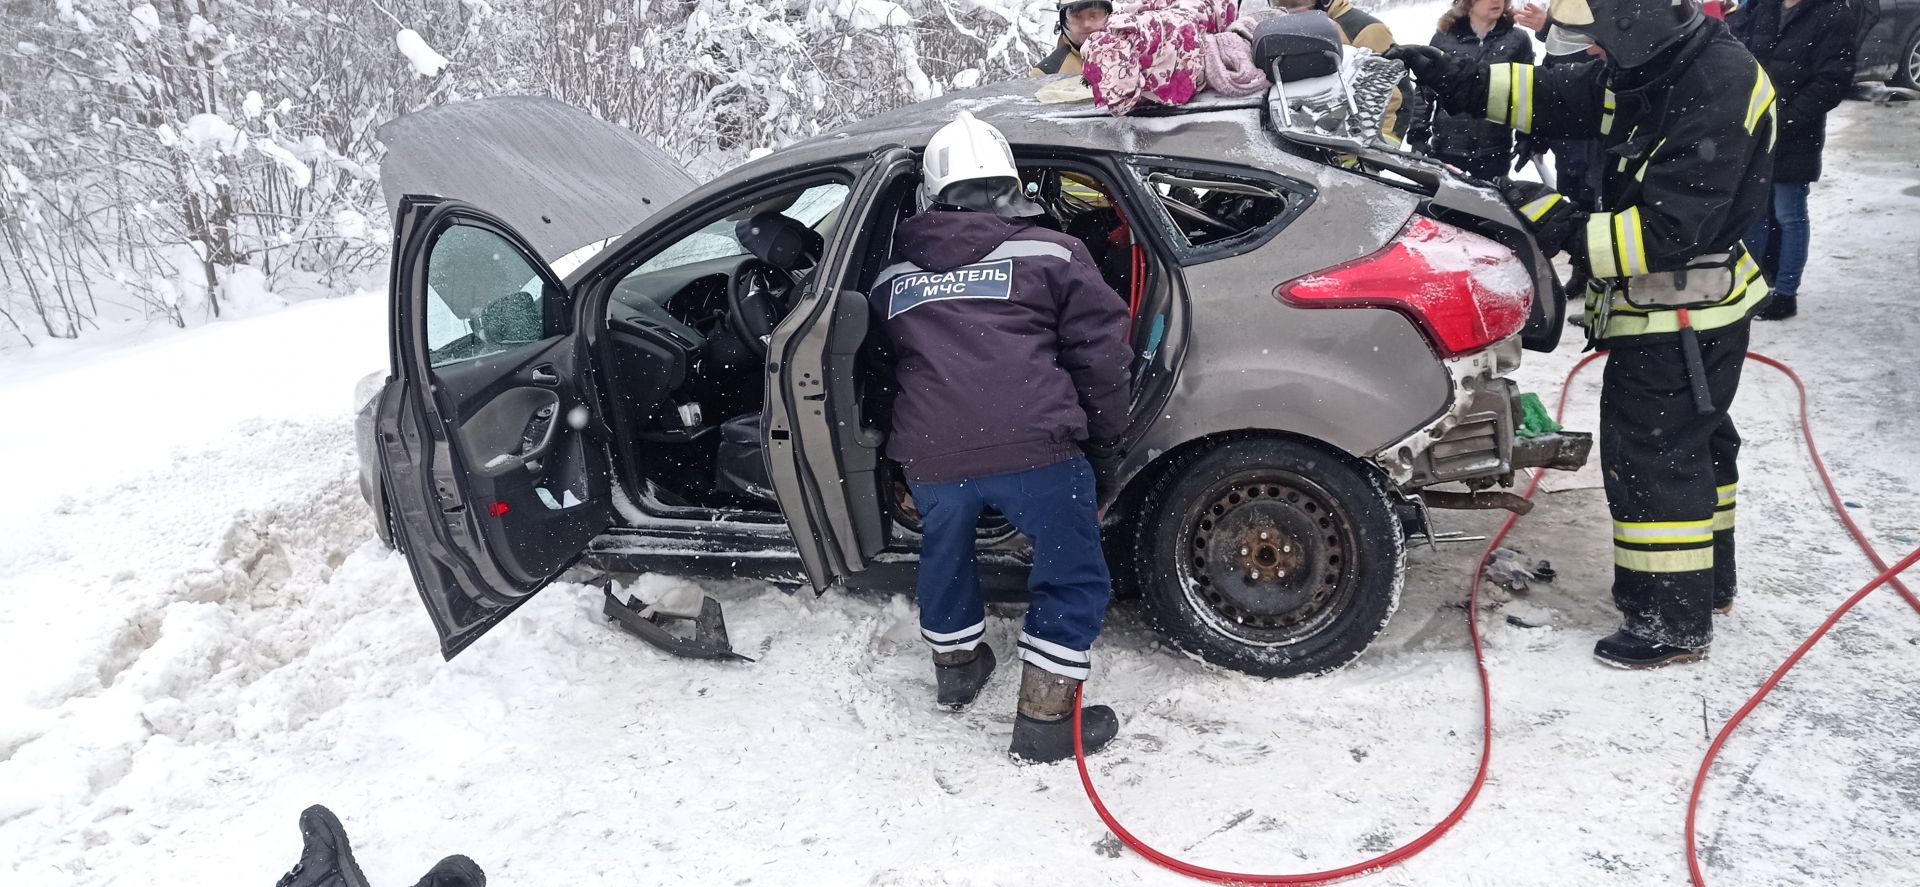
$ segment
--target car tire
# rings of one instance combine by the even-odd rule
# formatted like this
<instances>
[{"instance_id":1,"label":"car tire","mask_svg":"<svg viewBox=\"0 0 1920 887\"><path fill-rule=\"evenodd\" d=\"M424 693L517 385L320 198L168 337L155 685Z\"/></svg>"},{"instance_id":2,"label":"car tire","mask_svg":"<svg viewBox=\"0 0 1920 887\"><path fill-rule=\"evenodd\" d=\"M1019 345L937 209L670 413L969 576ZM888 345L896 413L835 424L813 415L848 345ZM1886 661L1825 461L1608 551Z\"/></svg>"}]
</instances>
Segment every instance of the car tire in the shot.
<instances>
[{"instance_id":1,"label":"car tire","mask_svg":"<svg viewBox=\"0 0 1920 887\"><path fill-rule=\"evenodd\" d=\"M1283 438L1246 438L1215 445L1161 477L1149 493L1136 526L1134 564L1148 621L1168 643L1209 663L1263 677L1285 677L1321 673L1344 665L1360 655L1385 626L1397 605L1405 571L1405 539L1383 479L1345 457L1309 443Z\"/></svg>"},{"instance_id":2,"label":"car tire","mask_svg":"<svg viewBox=\"0 0 1920 887\"><path fill-rule=\"evenodd\" d=\"M1912 89L1920 89L1920 26L1907 39L1903 50L1898 58L1892 85Z\"/></svg>"}]
</instances>

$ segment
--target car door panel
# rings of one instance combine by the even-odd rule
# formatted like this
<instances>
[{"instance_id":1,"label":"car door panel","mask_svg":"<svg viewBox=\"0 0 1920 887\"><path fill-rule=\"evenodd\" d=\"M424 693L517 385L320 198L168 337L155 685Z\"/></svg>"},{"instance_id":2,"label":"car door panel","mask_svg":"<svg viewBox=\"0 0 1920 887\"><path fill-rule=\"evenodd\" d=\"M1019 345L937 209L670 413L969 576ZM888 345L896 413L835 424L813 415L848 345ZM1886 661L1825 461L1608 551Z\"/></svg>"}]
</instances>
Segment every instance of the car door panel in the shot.
<instances>
[{"instance_id":1,"label":"car door panel","mask_svg":"<svg viewBox=\"0 0 1920 887\"><path fill-rule=\"evenodd\" d=\"M579 558L589 542L612 522L611 473L604 441L589 437L598 427L585 337L564 286L530 247L502 222L475 208L436 198L403 199L396 224L390 320L394 379L376 408L376 430L392 524L448 659L458 653Z\"/></svg>"},{"instance_id":2,"label":"car door panel","mask_svg":"<svg viewBox=\"0 0 1920 887\"><path fill-rule=\"evenodd\" d=\"M505 512L481 524L489 548L497 553L503 574L519 584L542 582L561 564L577 554L573 541L598 532L610 523L605 508L593 509L586 502L610 503L609 478L604 459L585 446L582 431L569 425L569 414L590 409L578 384L561 385L558 379L582 380L573 342L565 337L528 348L505 366L462 364L436 370L440 397L455 406L451 440L465 470L466 492L478 506Z\"/></svg>"},{"instance_id":3,"label":"car door panel","mask_svg":"<svg viewBox=\"0 0 1920 887\"><path fill-rule=\"evenodd\" d=\"M769 341L769 379L762 428L770 476L812 584L820 591L860 570L885 546L878 466L884 434L866 425L861 403L859 355L872 322L864 294L847 286L864 287L868 281L848 279L861 271L875 234L877 213L890 211L899 185L917 166L912 152L896 148L878 152L855 183L843 217L812 278L813 286L775 329Z\"/></svg>"}]
</instances>

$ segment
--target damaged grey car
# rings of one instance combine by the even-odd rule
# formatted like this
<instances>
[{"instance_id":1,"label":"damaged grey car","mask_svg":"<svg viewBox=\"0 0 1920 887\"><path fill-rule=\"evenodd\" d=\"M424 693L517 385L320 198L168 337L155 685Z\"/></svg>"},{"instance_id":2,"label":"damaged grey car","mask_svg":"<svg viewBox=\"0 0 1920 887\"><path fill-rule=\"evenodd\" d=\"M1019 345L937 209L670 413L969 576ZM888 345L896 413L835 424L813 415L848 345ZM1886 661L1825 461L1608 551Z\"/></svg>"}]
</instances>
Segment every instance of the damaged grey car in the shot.
<instances>
[{"instance_id":1,"label":"damaged grey car","mask_svg":"<svg viewBox=\"0 0 1920 887\"><path fill-rule=\"evenodd\" d=\"M1515 370L1525 348L1552 350L1565 322L1551 267L1497 193L1429 161L1372 144L1289 131L1260 99L1213 99L1132 118L1036 100L1033 81L952 93L776 151L697 187L661 150L626 131L549 100L504 97L439 107L388 123L383 178L394 220L389 373L369 386L357 433L364 491L382 536L405 553L447 657L457 654L567 568L766 580L791 587L912 589L919 521L866 393L877 383L863 352L871 326L866 289L893 257L894 230L921 207L917 150L961 108L997 126L1010 140L1044 224L1081 239L1130 310L1134 392L1123 457L1102 513L1121 606L1136 606L1172 646L1222 666L1268 677L1320 672L1354 660L1387 623L1397 603L1409 545L1428 531L1428 507L1484 507L1526 467L1578 468L1591 441L1573 432L1520 439ZM609 586L606 615L676 653L729 657L715 600L684 611L700 633L685 639ZM991 512L978 525L982 584L995 598L1019 600L1030 558L1028 542Z\"/></svg>"}]
</instances>

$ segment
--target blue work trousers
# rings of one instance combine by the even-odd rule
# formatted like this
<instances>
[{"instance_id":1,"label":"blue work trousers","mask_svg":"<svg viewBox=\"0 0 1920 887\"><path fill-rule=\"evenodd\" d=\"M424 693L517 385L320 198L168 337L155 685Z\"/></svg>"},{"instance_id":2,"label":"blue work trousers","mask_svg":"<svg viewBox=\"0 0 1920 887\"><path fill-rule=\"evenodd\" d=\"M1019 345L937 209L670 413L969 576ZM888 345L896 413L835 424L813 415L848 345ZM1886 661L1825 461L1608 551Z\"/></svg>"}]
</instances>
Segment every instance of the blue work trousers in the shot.
<instances>
[{"instance_id":1,"label":"blue work trousers","mask_svg":"<svg viewBox=\"0 0 1920 887\"><path fill-rule=\"evenodd\" d=\"M1111 577L1102 551L1092 467L1083 456L1051 465L1013 473L943 483L908 483L923 524L923 545L916 584L923 636L937 653L971 649L983 641L986 613L975 566L976 528L984 509L993 507L1032 540L1034 552L1029 584L1031 600L1019 644L1020 659L1063 677L1085 680L1090 670L1089 648L1100 631L1111 594Z\"/></svg>"}]
</instances>

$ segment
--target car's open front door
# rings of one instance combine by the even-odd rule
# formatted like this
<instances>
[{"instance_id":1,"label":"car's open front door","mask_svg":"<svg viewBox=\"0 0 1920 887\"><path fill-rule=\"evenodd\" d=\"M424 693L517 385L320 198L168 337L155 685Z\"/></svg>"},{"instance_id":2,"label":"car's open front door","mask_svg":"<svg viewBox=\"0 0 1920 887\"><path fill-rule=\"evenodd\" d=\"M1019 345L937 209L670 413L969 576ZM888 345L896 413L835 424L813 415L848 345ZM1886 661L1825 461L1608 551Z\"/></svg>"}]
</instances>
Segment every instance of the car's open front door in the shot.
<instances>
[{"instance_id":1,"label":"car's open front door","mask_svg":"<svg viewBox=\"0 0 1920 887\"><path fill-rule=\"evenodd\" d=\"M578 559L590 540L610 524L611 494L607 449L588 435L596 426L586 347L572 297L527 242L493 216L459 202L408 196L397 207L390 312L393 383L376 409L377 433L393 527L449 659Z\"/></svg>"},{"instance_id":2,"label":"car's open front door","mask_svg":"<svg viewBox=\"0 0 1920 887\"><path fill-rule=\"evenodd\" d=\"M863 569L886 544L878 466L884 435L863 413L858 358L872 322L865 291L870 281L858 279L876 255L884 261L897 213L918 165L912 152L896 148L876 153L856 183L837 229L805 294L769 338L769 380L763 426L768 464L775 491L813 585L820 591Z\"/></svg>"}]
</instances>

